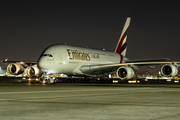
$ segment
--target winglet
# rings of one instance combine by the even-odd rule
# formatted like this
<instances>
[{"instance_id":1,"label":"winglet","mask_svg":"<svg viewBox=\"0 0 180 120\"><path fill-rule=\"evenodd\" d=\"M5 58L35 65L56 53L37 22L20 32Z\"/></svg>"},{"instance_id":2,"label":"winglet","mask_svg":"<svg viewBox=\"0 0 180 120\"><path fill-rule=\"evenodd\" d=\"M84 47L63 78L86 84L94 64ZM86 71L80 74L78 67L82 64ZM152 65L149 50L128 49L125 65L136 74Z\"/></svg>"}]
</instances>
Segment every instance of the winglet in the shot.
<instances>
[{"instance_id":1,"label":"winglet","mask_svg":"<svg viewBox=\"0 0 180 120\"><path fill-rule=\"evenodd\" d=\"M0 61L6 63L8 60L8 58L3 61Z\"/></svg>"},{"instance_id":2,"label":"winglet","mask_svg":"<svg viewBox=\"0 0 180 120\"><path fill-rule=\"evenodd\" d=\"M116 47L115 52L120 54L124 56L126 55L127 43L126 42L127 36L128 26L129 28L131 18L129 16L126 20L125 24L120 37L118 43Z\"/></svg>"}]
</instances>

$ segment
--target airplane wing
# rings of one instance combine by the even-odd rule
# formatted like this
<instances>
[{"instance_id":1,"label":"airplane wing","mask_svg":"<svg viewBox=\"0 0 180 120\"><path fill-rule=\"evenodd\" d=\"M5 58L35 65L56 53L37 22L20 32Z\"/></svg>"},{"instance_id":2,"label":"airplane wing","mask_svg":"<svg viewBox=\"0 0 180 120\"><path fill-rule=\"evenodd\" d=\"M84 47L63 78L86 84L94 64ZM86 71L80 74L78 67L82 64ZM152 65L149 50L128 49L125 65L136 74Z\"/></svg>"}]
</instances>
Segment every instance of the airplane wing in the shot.
<instances>
[{"instance_id":1,"label":"airplane wing","mask_svg":"<svg viewBox=\"0 0 180 120\"><path fill-rule=\"evenodd\" d=\"M157 58L153 59L145 59L131 60L125 60L125 63L131 63L144 62L162 62L170 60L169 58Z\"/></svg>"},{"instance_id":2,"label":"airplane wing","mask_svg":"<svg viewBox=\"0 0 180 120\"><path fill-rule=\"evenodd\" d=\"M11 74L12 75L17 75L21 74L25 72L28 77L37 76L41 75L42 72L41 72L37 66L37 62L21 61L10 61L7 59L3 61L0 62L6 63L4 64L8 63L7 70L7 72Z\"/></svg>"},{"instance_id":3,"label":"airplane wing","mask_svg":"<svg viewBox=\"0 0 180 120\"><path fill-rule=\"evenodd\" d=\"M179 67L180 66L180 62L170 62L166 61L170 59L165 58L161 58L159 59L151 59L147 60L149 59L135 60L129 60L125 63L119 64L107 64L91 65L84 65L80 67L80 71L86 74L91 74L89 75L96 74L103 74L103 73L112 71L113 69L115 70L119 68L120 67L126 66L130 67L134 69L136 69L140 66L148 66L157 65L172 64L176 66L177 67Z\"/></svg>"},{"instance_id":4,"label":"airplane wing","mask_svg":"<svg viewBox=\"0 0 180 120\"><path fill-rule=\"evenodd\" d=\"M37 64L37 62L33 61L32 62L26 61L9 61L8 59L4 59L6 60L0 61L6 64L7 63L19 63L26 66L31 66Z\"/></svg>"}]
</instances>

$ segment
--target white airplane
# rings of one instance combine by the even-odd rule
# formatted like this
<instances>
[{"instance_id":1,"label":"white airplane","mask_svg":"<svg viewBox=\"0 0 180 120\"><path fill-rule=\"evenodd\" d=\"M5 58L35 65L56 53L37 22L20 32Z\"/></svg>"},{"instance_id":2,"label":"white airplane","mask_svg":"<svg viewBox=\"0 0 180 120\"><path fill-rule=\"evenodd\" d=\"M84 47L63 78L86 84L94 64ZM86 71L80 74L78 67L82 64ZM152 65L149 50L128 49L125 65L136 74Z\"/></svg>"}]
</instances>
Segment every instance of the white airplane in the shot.
<instances>
[{"instance_id":1,"label":"white airplane","mask_svg":"<svg viewBox=\"0 0 180 120\"><path fill-rule=\"evenodd\" d=\"M109 73L113 71L116 71L117 75L120 79L132 79L135 74L135 70L138 70L139 65L140 66L147 66L154 69L154 65L162 65L161 69L161 73L165 76L173 76L177 75L178 71L178 67L180 66L180 62L168 62L169 59L165 58L151 59L133 60L129 60L126 56L127 45L126 41L127 37L127 31L129 27L131 18L128 17L126 21L121 35L117 45L115 51L113 52L102 50L93 49L82 47L67 45L58 44L52 45L46 48L41 55L38 60L37 63L17 61L8 61L7 58L4 62L9 62L11 63L7 66L7 71L11 74L16 75L21 74L25 72L28 76L40 76L43 74L41 73L47 74L52 73L65 74L69 76L83 76L87 77L90 76L94 77L105 76Z\"/></svg>"}]
</instances>

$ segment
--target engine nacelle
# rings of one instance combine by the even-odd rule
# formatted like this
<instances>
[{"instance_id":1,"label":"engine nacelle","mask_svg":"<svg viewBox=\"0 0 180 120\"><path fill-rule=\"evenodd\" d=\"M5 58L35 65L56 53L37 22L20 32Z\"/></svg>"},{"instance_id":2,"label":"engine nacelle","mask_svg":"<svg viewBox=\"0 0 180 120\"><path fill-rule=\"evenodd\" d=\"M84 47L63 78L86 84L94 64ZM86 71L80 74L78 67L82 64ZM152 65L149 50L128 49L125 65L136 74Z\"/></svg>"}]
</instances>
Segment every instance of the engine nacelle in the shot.
<instances>
[{"instance_id":1,"label":"engine nacelle","mask_svg":"<svg viewBox=\"0 0 180 120\"><path fill-rule=\"evenodd\" d=\"M117 72L117 76L121 79L132 79L135 74L134 70L130 67L126 66L125 66L118 68Z\"/></svg>"},{"instance_id":2,"label":"engine nacelle","mask_svg":"<svg viewBox=\"0 0 180 120\"><path fill-rule=\"evenodd\" d=\"M161 67L161 72L163 76L172 76L172 77L178 74L178 70L177 67L171 64L166 64Z\"/></svg>"},{"instance_id":3,"label":"engine nacelle","mask_svg":"<svg viewBox=\"0 0 180 120\"><path fill-rule=\"evenodd\" d=\"M42 74L42 71L38 69L40 68L37 67L37 65L33 65L35 66L31 66L27 67L25 72L28 77L38 76Z\"/></svg>"},{"instance_id":4,"label":"engine nacelle","mask_svg":"<svg viewBox=\"0 0 180 120\"><path fill-rule=\"evenodd\" d=\"M12 63L8 65L7 68L8 73L12 74L13 75L18 75L23 73L24 72L24 68L21 64L17 63Z\"/></svg>"}]
</instances>

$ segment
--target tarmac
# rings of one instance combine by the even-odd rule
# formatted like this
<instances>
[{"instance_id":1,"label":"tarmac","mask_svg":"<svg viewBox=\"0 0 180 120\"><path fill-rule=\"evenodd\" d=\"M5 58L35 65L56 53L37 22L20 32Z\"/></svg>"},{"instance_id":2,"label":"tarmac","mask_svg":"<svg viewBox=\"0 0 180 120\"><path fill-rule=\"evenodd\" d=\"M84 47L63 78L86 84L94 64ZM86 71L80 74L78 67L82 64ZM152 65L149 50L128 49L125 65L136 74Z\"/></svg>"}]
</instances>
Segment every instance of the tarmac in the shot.
<instances>
[{"instance_id":1,"label":"tarmac","mask_svg":"<svg viewBox=\"0 0 180 120\"><path fill-rule=\"evenodd\" d=\"M179 120L180 116L180 84L108 84L86 83L68 83L46 84L42 84L16 83L0 83L0 119L3 120L44 120L85 120L171 120Z\"/></svg>"}]
</instances>

